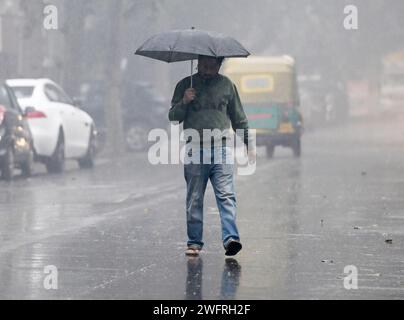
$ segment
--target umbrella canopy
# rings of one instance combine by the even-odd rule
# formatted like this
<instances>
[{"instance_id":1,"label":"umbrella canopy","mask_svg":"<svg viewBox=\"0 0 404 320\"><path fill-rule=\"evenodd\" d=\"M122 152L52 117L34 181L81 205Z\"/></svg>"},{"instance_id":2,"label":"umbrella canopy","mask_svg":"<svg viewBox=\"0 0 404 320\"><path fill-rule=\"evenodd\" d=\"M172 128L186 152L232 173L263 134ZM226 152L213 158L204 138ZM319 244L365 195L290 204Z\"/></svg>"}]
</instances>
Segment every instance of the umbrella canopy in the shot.
<instances>
[{"instance_id":1,"label":"umbrella canopy","mask_svg":"<svg viewBox=\"0 0 404 320\"><path fill-rule=\"evenodd\" d=\"M191 29L186 30L175 30L158 34L152 37L148 40L137 50L135 54L145 56L150 58L167 62L175 62L192 60L197 59L199 55L215 57L247 57L251 54L236 40L220 33Z\"/></svg>"}]
</instances>

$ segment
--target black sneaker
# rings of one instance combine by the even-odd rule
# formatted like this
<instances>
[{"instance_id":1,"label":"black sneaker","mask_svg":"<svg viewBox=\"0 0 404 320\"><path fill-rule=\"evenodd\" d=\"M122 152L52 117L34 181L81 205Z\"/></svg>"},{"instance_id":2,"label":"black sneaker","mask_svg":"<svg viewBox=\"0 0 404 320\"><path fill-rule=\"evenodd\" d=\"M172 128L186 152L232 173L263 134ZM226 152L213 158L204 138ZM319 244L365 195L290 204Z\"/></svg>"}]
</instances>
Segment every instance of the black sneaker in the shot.
<instances>
[{"instance_id":1,"label":"black sneaker","mask_svg":"<svg viewBox=\"0 0 404 320\"><path fill-rule=\"evenodd\" d=\"M233 256L237 254L242 248L242 246L240 242L235 240L231 240L228 244L226 248L225 256Z\"/></svg>"}]
</instances>

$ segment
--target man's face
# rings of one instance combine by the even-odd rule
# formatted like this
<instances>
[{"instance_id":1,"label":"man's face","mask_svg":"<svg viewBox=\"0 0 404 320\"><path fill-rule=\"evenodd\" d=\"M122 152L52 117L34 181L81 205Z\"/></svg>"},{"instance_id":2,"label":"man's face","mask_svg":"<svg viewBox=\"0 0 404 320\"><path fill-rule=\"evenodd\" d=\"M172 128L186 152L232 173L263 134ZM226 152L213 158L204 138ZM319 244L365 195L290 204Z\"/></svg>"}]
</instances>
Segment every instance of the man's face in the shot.
<instances>
[{"instance_id":1,"label":"man's face","mask_svg":"<svg viewBox=\"0 0 404 320\"><path fill-rule=\"evenodd\" d=\"M206 80L211 79L217 75L219 71L220 67L220 65L217 59L208 57L203 57L198 59L198 71L202 78Z\"/></svg>"}]
</instances>

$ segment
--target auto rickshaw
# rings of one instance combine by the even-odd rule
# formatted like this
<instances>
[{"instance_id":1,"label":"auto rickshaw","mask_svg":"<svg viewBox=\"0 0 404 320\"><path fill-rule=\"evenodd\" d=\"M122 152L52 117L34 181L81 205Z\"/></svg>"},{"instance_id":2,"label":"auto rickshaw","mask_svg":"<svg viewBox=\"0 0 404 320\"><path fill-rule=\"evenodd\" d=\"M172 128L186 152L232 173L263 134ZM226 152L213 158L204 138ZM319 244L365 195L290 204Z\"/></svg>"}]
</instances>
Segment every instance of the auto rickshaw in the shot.
<instances>
[{"instance_id":1,"label":"auto rickshaw","mask_svg":"<svg viewBox=\"0 0 404 320\"><path fill-rule=\"evenodd\" d=\"M224 63L223 73L231 79L235 84L237 88L247 116L249 120L250 129L256 129L257 137L257 145L265 145L268 157L273 157L275 148L278 146L290 147L296 157L300 157L301 153L301 136L303 132L303 120L301 114L298 110L299 104L299 95L298 93L295 60L289 56L273 56L263 57L238 58L230 59Z\"/></svg>"}]
</instances>

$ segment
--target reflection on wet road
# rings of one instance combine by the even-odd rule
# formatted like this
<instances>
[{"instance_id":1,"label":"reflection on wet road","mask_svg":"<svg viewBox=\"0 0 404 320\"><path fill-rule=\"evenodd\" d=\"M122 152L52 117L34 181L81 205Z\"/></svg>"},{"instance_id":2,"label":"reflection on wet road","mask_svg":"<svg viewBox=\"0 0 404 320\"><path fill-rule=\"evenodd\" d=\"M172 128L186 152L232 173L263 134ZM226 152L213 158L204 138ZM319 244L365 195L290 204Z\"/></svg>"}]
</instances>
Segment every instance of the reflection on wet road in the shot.
<instances>
[{"instance_id":1,"label":"reflection on wet road","mask_svg":"<svg viewBox=\"0 0 404 320\"><path fill-rule=\"evenodd\" d=\"M237 290L239 285L241 273L241 267L237 260L232 258L225 259L221 282L220 293L220 299L227 300L232 300L236 298ZM203 268L203 259L200 257L189 257L187 263L187 268L186 291L185 299L190 300L200 300L204 299L202 290Z\"/></svg>"},{"instance_id":2,"label":"reflection on wet road","mask_svg":"<svg viewBox=\"0 0 404 320\"><path fill-rule=\"evenodd\" d=\"M404 229L404 132L399 119L388 119L382 124L374 121L352 123L307 134L304 138L304 153L301 159L294 159L289 150L280 149L272 160L266 160L264 150L260 150L256 175L237 177L238 219L244 250L234 259L225 259L220 239L220 222L212 190L209 185L205 202L205 248L200 257L189 259L184 256L185 242L185 183L181 166L152 166L147 163L147 154L129 155L119 160L101 159L95 170L81 171L72 162L67 173L61 176L44 175L41 171L29 180L18 179L10 184L0 181L0 298L9 299L269 299L404 298L404 255L403 251ZM357 266L359 279L357 290L345 290L344 285L344 268L348 265ZM58 273L58 290L46 290L44 267L56 265Z\"/></svg>"}]
</instances>

